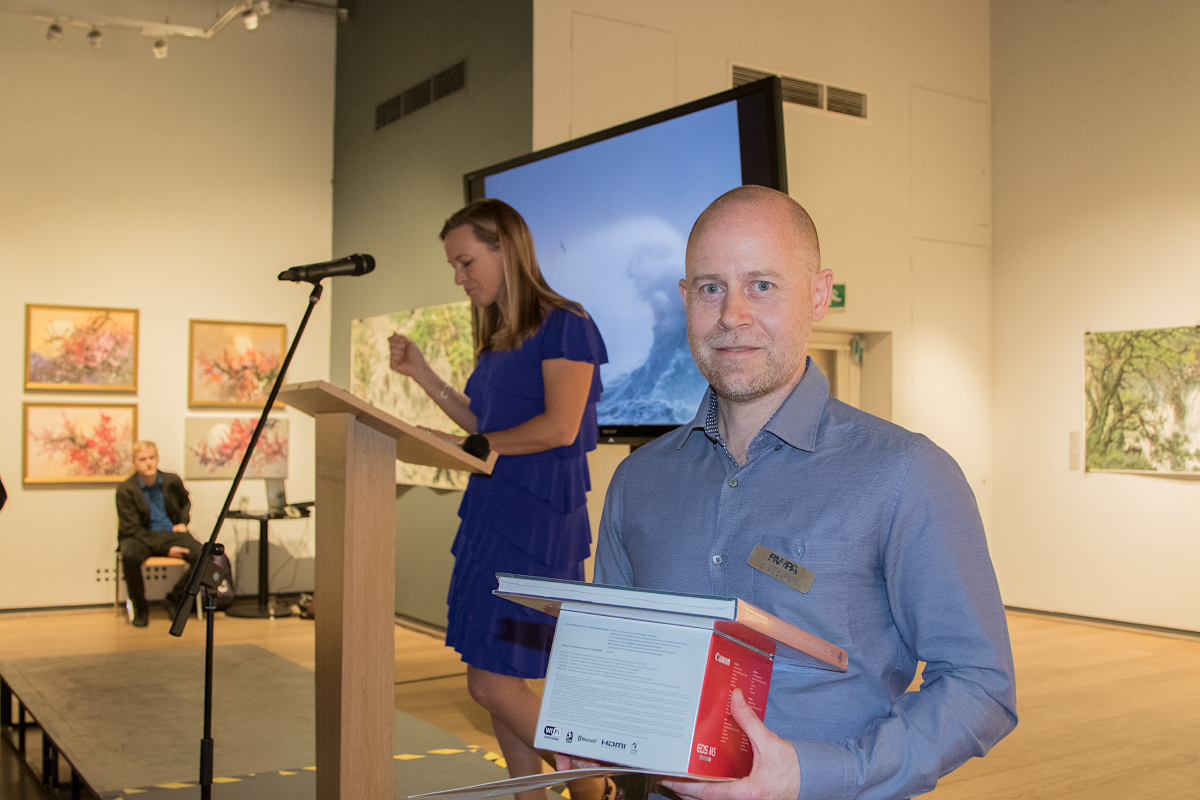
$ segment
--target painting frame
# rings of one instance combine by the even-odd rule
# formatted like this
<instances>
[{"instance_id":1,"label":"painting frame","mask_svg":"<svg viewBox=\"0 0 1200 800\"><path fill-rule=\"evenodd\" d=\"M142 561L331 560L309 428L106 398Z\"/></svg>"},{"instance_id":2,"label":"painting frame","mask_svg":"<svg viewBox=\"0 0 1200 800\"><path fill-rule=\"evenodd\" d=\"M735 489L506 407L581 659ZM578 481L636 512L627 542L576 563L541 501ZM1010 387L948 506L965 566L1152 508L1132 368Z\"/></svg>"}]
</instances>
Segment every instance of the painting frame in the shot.
<instances>
[{"instance_id":1,"label":"painting frame","mask_svg":"<svg viewBox=\"0 0 1200 800\"><path fill-rule=\"evenodd\" d=\"M388 338L395 333L405 335L415 342L434 371L461 392L476 364L471 329L471 304L467 299L438 305L407 309L351 321L351 392L375 406L411 424L465 436L466 432L449 418L413 379L391 370ZM410 464L398 460L396 467L396 484L460 491L466 488L469 476L467 472Z\"/></svg>"},{"instance_id":2,"label":"painting frame","mask_svg":"<svg viewBox=\"0 0 1200 800\"><path fill-rule=\"evenodd\" d=\"M24 377L24 391L40 392L137 393L140 309L56 304L25 303ZM119 363L100 357L109 369L116 367L121 374L110 382L79 380L45 380L47 371L67 372L67 374L104 375L95 363L54 364L65 358L66 354L50 359L45 354L53 339L63 339L62 348L79 353L76 362L84 356L80 351L92 350L90 361L96 361L94 349L107 346L110 353L124 344L128 350L127 358L118 351ZM78 325L89 312L96 318L117 318L116 343L112 332L104 337L95 320L85 328ZM54 336L46 337L42 332L58 328ZM39 361L38 366L33 365L36 357Z\"/></svg>"},{"instance_id":3,"label":"painting frame","mask_svg":"<svg viewBox=\"0 0 1200 800\"><path fill-rule=\"evenodd\" d=\"M183 476L185 480L228 480L235 477L247 444L258 421L258 417L236 416L189 415L184 419L184 449ZM287 415L269 416L243 477L245 479L288 478L290 445L290 422Z\"/></svg>"},{"instance_id":4,"label":"painting frame","mask_svg":"<svg viewBox=\"0 0 1200 800\"><path fill-rule=\"evenodd\" d=\"M121 483L134 472L132 457L132 445L137 441L138 407L136 403L80 403L45 401L27 401L22 404L22 485L108 484L112 485ZM96 475L69 474L65 471L57 474L32 474L31 462L31 411L46 409L62 409L76 412L106 409L117 409L128 412L129 422L127 434L122 433L118 444L123 452L118 454L122 468L119 472L111 471ZM84 448L74 447L77 452ZM73 449L66 447L59 449Z\"/></svg>"},{"instance_id":5,"label":"painting frame","mask_svg":"<svg viewBox=\"0 0 1200 800\"><path fill-rule=\"evenodd\" d=\"M1083 469L1090 473L1123 473L1200 480L1200 325L1085 332L1083 343Z\"/></svg>"},{"instance_id":6,"label":"painting frame","mask_svg":"<svg viewBox=\"0 0 1200 800\"><path fill-rule=\"evenodd\" d=\"M262 408L285 355L287 327L284 323L189 319L188 354L188 408ZM230 381L230 371L241 371L242 377L237 381ZM263 363L249 354L265 353L266 359ZM219 356L212 352L216 346L222 346ZM239 358L241 363L229 363Z\"/></svg>"}]
</instances>

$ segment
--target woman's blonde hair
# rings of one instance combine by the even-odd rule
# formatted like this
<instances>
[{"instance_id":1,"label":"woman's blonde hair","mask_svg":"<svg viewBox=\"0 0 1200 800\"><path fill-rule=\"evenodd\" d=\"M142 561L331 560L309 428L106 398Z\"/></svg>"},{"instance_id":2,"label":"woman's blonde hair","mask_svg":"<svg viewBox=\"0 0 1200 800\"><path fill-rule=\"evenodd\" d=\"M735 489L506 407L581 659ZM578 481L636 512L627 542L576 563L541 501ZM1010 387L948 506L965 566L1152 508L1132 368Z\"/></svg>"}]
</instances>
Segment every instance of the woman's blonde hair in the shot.
<instances>
[{"instance_id":1,"label":"woman's blonde hair","mask_svg":"<svg viewBox=\"0 0 1200 800\"><path fill-rule=\"evenodd\" d=\"M582 308L553 291L542 276L536 258L532 237L527 224L517 211L503 201L486 198L472 202L447 219L439 235L443 241L450 232L464 225L470 225L476 240L500 254L507 293L505 300L506 313L501 315L498 302L486 307L472 306L472 323L474 350L477 356L486 350L502 351L514 349L539 330L546 310L560 306L582 316L586 316Z\"/></svg>"}]
</instances>

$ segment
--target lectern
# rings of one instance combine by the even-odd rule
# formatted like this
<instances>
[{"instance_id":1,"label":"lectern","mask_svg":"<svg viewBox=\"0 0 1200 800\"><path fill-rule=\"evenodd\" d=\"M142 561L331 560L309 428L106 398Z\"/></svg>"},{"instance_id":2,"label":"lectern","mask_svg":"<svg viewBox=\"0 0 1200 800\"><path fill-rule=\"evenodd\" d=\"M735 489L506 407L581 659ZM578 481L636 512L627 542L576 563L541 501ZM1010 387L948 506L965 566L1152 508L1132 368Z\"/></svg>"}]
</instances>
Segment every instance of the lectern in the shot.
<instances>
[{"instance_id":1,"label":"lectern","mask_svg":"<svg viewBox=\"0 0 1200 800\"><path fill-rule=\"evenodd\" d=\"M321 800L391 800L393 796L395 479L395 461L490 474L496 455L483 462L424 429L413 426L326 382L318 381L285 385L278 399L316 419L316 512L315 595L319 600L315 637L316 799Z\"/></svg>"}]
</instances>

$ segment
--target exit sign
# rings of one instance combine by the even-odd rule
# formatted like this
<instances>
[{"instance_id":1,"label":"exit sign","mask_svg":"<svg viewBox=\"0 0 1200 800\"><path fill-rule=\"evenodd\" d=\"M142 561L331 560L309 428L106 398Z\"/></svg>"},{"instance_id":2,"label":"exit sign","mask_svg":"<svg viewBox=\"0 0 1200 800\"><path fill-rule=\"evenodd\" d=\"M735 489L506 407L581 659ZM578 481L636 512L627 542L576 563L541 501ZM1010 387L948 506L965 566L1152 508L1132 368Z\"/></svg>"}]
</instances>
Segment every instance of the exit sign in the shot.
<instances>
[{"instance_id":1,"label":"exit sign","mask_svg":"<svg viewBox=\"0 0 1200 800\"><path fill-rule=\"evenodd\" d=\"M832 284L832 293L829 308L832 310L844 310L846 303L846 284Z\"/></svg>"}]
</instances>

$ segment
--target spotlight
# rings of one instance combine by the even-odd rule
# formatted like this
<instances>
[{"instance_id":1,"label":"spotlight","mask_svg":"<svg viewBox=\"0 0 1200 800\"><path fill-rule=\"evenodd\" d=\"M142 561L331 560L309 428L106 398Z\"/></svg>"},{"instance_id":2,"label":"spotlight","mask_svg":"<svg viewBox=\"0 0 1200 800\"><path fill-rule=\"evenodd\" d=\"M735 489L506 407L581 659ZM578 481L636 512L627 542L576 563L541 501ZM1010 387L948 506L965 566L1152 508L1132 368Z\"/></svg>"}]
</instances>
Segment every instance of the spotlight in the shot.
<instances>
[{"instance_id":1,"label":"spotlight","mask_svg":"<svg viewBox=\"0 0 1200 800\"><path fill-rule=\"evenodd\" d=\"M88 40L94 49L101 49L102 45L102 33L97 28L93 27L86 36Z\"/></svg>"},{"instance_id":2,"label":"spotlight","mask_svg":"<svg viewBox=\"0 0 1200 800\"><path fill-rule=\"evenodd\" d=\"M244 25L247 30L250 31L257 29L259 22L258 14L251 8L248 8L242 12L241 18Z\"/></svg>"},{"instance_id":3,"label":"spotlight","mask_svg":"<svg viewBox=\"0 0 1200 800\"><path fill-rule=\"evenodd\" d=\"M269 15L272 10L271 0L254 0L253 7L254 10L260 17Z\"/></svg>"},{"instance_id":4,"label":"spotlight","mask_svg":"<svg viewBox=\"0 0 1200 800\"><path fill-rule=\"evenodd\" d=\"M166 38L162 39L158 39L152 46L152 52L155 58L161 60L167 58L168 54L168 44Z\"/></svg>"},{"instance_id":5,"label":"spotlight","mask_svg":"<svg viewBox=\"0 0 1200 800\"><path fill-rule=\"evenodd\" d=\"M46 39L53 43L60 41L63 35L63 27L57 22L52 22L47 30Z\"/></svg>"}]
</instances>

